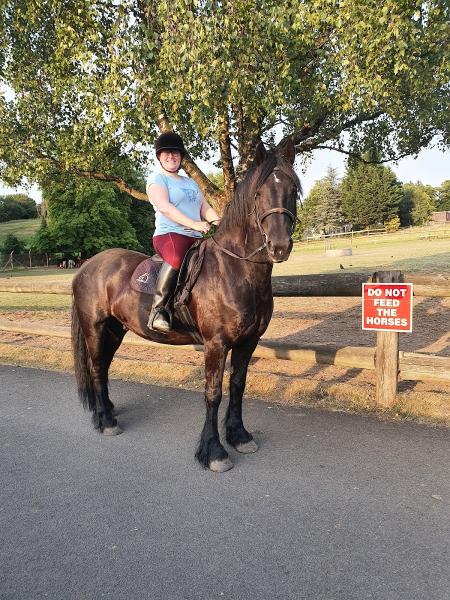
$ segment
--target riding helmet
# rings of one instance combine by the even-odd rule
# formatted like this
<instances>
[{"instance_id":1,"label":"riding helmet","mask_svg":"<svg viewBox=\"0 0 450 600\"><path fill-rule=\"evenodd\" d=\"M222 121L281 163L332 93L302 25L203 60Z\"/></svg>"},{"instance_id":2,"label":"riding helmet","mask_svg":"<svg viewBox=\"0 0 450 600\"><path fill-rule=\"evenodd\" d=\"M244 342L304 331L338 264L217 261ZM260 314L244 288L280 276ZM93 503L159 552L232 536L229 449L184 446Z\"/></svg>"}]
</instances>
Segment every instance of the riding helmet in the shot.
<instances>
[{"instance_id":1,"label":"riding helmet","mask_svg":"<svg viewBox=\"0 0 450 600\"><path fill-rule=\"evenodd\" d=\"M177 134L173 132L165 132L158 137L155 142L155 150L157 157L160 151L165 150L176 150L180 151L182 159L186 152L182 138Z\"/></svg>"}]
</instances>

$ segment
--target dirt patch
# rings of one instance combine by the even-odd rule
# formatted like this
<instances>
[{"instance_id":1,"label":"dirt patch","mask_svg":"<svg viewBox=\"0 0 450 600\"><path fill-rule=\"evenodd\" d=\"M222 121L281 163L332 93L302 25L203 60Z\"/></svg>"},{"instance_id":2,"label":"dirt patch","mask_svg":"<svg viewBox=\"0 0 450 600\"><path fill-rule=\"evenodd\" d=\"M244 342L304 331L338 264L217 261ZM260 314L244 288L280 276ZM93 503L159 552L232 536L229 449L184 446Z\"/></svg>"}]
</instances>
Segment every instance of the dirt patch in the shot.
<instances>
[{"instance_id":1,"label":"dirt patch","mask_svg":"<svg viewBox=\"0 0 450 600\"><path fill-rule=\"evenodd\" d=\"M371 347L376 345L376 333L361 330L361 302L359 298L350 298L322 297L320 298L276 298L274 315L264 338L277 340L288 343L310 344L315 343ZM436 354L442 356L450 356L450 298L414 298L413 333L400 335L400 350ZM0 317L12 322L29 321L50 321L55 325L70 326L70 311L66 309L53 311L39 310L2 310L0 305Z\"/></svg>"},{"instance_id":2,"label":"dirt patch","mask_svg":"<svg viewBox=\"0 0 450 600\"><path fill-rule=\"evenodd\" d=\"M300 363L288 361L254 358L250 365L246 391L246 397L256 397L265 401L286 404L297 404L335 410L366 412L397 418L408 418L430 422L450 424L450 397L445 384L425 382L400 381L397 404L388 413L381 411L375 406L375 372L359 369L346 369L333 366ZM203 368L203 353L189 350L128 346L124 343L117 353L112 366L110 377L202 391L204 385ZM19 365L68 371L72 371L72 356L69 339L0 332L0 362ZM225 374L224 391L228 389L228 374Z\"/></svg>"},{"instance_id":3,"label":"dirt patch","mask_svg":"<svg viewBox=\"0 0 450 600\"><path fill-rule=\"evenodd\" d=\"M275 303L275 310L273 318L265 335L264 339L276 339L283 342L307 343L326 343L347 346L376 346L376 333L361 330L361 300L357 298L331 298L276 298ZM442 356L450 356L450 298L414 298L413 334L400 334L400 350L436 354Z\"/></svg>"},{"instance_id":4,"label":"dirt patch","mask_svg":"<svg viewBox=\"0 0 450 600\"><path fill-rule=\"evenodd\" d=\"M306 364L290 361L254 358L250 366L246 394L272 402L293 403L342 410L368 411L383 414L374 406L375 390L375 371L314 364ZM284 343L313 344L327 344L374 347L377 334L361 331L361 304L359 298L276 298L274 316L264 339L277 340ZM113 362L111 376L144 382L199 390L203 389L203 353L189 350L123 345L119 349ZM400 339L401 350L450 356L450 298L416 298L414 308L413 334L401 334ZM0 335L0 362L69 371L72 367L70 340L61 338L9 333L2 331ZM447 384L413 381L400 381L398 401L389 417L422 419L450 423L450 397ZM43 324L70 326L70 310L44 310L0 310L0 318L17 323L31 321ZM226 377L224 391L228 386Z\"/></svg>"}]
</instances>

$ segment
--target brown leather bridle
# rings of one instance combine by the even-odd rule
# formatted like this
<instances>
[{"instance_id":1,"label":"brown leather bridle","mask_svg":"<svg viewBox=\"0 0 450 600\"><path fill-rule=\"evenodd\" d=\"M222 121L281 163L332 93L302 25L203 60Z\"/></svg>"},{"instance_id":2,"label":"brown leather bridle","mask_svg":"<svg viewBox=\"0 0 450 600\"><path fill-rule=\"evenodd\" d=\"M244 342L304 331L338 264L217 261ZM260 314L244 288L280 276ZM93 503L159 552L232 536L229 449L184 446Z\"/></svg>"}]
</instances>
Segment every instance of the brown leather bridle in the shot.
<instances>
[{"instance_id":1,"label":"brown leather bridle","mask_svg":"<svg viewBox=\"0 0 450 600\"><path fill-rule=\"evenodd\" d=\"M258 192L255 192L255 198L254 207L250 214L254 211L256 220L263 242L259 247L248 255L243 257L225 248L218 243L213 236L211 238L218 248L223 252L239 260L248 260L262 250L267 247L268 243L267 236L262 227L262 223L266 217L272 214L285 214L291 219L291 230L289 236L290 238L294 231L296 223L296 217L292 212L285 208L279 207L269 209L260 216L257 210L257 198ZM273 261L249 261L252 262L259 262L264 263L271 262ZM273 169L272 174L276 171L281 169Z\"/></svg>"}]
</instances>

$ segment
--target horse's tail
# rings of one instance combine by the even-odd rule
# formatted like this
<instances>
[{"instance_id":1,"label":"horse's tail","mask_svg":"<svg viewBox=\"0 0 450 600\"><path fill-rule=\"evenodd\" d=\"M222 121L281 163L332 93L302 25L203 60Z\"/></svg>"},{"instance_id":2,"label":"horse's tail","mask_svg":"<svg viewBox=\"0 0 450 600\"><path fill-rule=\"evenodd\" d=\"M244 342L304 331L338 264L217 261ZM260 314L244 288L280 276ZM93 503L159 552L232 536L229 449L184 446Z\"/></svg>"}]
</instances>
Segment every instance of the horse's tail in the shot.
<instances>
[{"instance_id":1,"label":"horse's tail","mask_svg":"<svg viewBox=\"0 0 450 600\"><path fill-rule=\"evenodd\" d=\"M72 312L71 335L74 360L74 368L78 389L79 398L82 403L84 408L93 411L95 408L95 399L94 384L90 364L90 359L85 337L84 333L81 327L79 318L74 299L72 305Z\"/></svg>"}]
</instances>

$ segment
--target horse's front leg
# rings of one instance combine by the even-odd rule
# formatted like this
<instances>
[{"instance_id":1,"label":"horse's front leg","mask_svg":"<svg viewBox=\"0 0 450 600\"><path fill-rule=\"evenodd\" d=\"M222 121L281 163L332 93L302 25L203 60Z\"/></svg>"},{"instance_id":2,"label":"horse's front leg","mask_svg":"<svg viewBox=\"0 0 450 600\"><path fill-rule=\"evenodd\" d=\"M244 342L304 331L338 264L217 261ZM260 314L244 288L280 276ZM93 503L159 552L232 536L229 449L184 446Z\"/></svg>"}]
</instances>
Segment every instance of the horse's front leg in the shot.
<instances>
[{"instance_id":1,"label":"horse's front leg","mask_svg":"<svg viewBox=\"0 0 450 600\"><path fill-rule=\"evenodd\" d=\"M258 339L252 339L241 345L233 348L231 359L230 390L230 400L225 419L226 435L227 442L238 451L244 453L252 453L257 451L258 447L251 435L244 427L242 417L242 400L245 388L248 366L252 355L258 343Z\"/></svg>"},{"instance_id":2,"label":"horse's front leg","mask_svg":"<svg viewBox=\"0 0 450 600\"><path fill-rule=\"evenodd\" d=\"M222 386L225 363L228 350L223 344L221 340L211 340L205 344L204 352L205 358L205 371L206 383L205 390L206 418L196 454L196 457L202 466L216 472L223 472L232 468L233 464L229 458L227 453L220 442L218 428L218 411L222 396Z\"/></svg>"}]
</instances>

